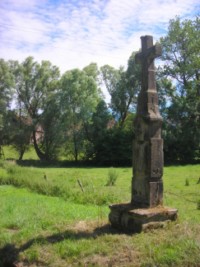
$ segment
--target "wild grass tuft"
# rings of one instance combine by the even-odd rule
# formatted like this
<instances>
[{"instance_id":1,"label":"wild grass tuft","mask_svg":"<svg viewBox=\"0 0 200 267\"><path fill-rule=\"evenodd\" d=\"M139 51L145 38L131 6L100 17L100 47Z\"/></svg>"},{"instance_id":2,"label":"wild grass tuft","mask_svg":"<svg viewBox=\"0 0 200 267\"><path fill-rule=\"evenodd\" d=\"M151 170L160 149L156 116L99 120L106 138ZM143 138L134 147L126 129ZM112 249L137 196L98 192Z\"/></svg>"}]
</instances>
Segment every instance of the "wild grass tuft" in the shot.
<instances>
[{"instance_id":1,"label":"wild grass tuft","mask_svg":"<svg viewBox=\"0 0 200 267\"><path fill-rule=\"evenodd\" d=\"M38 249L40 248L33 248L27 251L26 252L26 257L29 263L33 263L38 261L39 257L39 254Z\"/></svg>"},{"instance_id":2,"label":"wild grass tuft","mask_svg":"<svg viewBox=\"0 0 200 267\"><path fill-rule=\"evenodd\" d=\"M189 186L190 185L189 180L187 177L185 181L185 186Z\"/></svg>"},{"instance_id":3,"label":"wild grass tuft","mask_svg":"<svg viewBox=\"0 0 200 267\"><path fill-rule=\"evenodd\" d=\"M58 168L53 170L46 168L44 173L44 169L40 168L30 167L23 167L19 166L13 162L5 162L0 169L0 185L13 185L17 187L22 187L27 188L32 191L41 194L51 196L60 197L68 201L83 204L89 204L104 205L109 204L118 200L118 195L114 195L114 191L104 190L104 186L102 180L100 185L99 183L100 181L96 179L91 179L88 175L82 174L78 171L67 173L65 169L61 169L56 172ZM110 173L110 181L113 186L116 180L118 175L114 169ZM77 177L80 177L79 181L81 181L81 185L84 190L82 190L77 182Z\"/></svg>"},{"instance_id":4,"label":"wild grass tuft","mask_svg":"<svg viewBox=\"0 0 200 267\"><path fill-rule=\"evenodd\" d=\"M197 202L197 209L200 210L200 198Z\"/></svg>"},{"instance_id":5,"label":"wild grass tuft","mask_svg":"<svg viewBox=\"0 0 200 267\"><path fill-rule=\"evenodd\" d=\"M118 176L118 174L116 170L112 168L110 168L110 170L108 172L108 177L107 181L106 186L114 186L116 183Z\"/></svg>"}]
</instances>

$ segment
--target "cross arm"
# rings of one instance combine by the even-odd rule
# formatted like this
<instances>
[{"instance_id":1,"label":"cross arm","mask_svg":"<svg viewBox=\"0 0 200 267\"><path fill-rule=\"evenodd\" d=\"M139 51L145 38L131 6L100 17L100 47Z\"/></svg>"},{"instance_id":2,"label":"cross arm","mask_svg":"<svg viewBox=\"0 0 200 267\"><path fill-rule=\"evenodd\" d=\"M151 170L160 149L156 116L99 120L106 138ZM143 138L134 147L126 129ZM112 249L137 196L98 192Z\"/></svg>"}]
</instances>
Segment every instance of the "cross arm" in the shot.
<instances>
[{"instance_id":1,"label":"cross arm","mask_svg":"<svg viewBox=\"0 0 200 267\"><path fill-rule=\"evenodd\" d=\"M145 50L147 51L143 51L136 53L135 58L136 65L137 64L141 64L144 59L154 59L160 56L161 56L162 52L162 49L160 44L157 44L147 49Z\"/></svg>"},{"instance_id":2,"label":"cross arm","mask_svg":"<svg viewBox=\"0 0 200 267\"><path fill-rule=\"evenodd\" d=\"M162 49L160 44L157 44L155 45L151 48L147 49L149 50L149 57L151 58L155 58L160 57L162 53Z\"/></svg>"}]
</instances>

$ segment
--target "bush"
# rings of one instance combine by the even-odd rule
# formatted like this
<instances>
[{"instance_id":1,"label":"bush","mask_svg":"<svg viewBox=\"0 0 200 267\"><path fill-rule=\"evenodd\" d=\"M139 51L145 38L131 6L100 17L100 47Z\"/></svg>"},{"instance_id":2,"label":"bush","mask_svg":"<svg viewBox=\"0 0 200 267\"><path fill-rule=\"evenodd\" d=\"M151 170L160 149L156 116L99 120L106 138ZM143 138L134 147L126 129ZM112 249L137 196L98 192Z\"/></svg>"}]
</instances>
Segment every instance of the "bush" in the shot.
<instances>
[{"instance_id":1,"label":"bush","mask_svg":"<svg viewBox=\"0 0 200 267\"><path fill-rule=\"evenodd\" d=\"M189 186L189 181L187 177L185 181L185 186Z\"/></svg>"},{"instance_id":2,"label":"bush","mask_svg":"<svg viewBox=\"0 0 200 267\"><path fill-rule=\"evenodd\" d=\"M117 177L118 179L118 174L115 169L111 168L108 173L108 179L106 185L107 186L114 186L116 183Z\"/></svg>"}]
</instances>

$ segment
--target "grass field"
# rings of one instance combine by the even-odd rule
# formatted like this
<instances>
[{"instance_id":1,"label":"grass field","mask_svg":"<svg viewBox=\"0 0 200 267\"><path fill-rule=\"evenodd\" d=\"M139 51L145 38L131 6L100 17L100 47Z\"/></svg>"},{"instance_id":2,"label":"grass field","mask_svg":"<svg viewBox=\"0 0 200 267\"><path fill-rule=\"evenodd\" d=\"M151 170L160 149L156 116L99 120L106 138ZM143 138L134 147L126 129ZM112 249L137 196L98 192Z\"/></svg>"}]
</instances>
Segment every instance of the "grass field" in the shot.
<instances>
[{"instance_id":1,"label":"grass field","mask_svg":"<svg viewBox=\"0 0 200 267\"><path fill-rule=\"evenodd\" d=\"M3 146L3 150L5 159L10 159L17 160L18 158L17 152L16 151L13 146ZM24 153L23 160L38 160L38 157L35 151L33 146L29 146L31 147Z\"/></svg>"},{"instance_id":2,"label":"grass field","mask_svg":"<svg viewBox=\"0 0 200 267\"><path fill-rule=\"evenodd\" d=\"M194 165L170 167L166 167L164 173L164 205L178 208L179 212L178 220L162 229L150 231L146 233L127 235L118 232L110 228L107 217L109 212L108 203L130 201L130 189L132 172L131 168L52 168L21 167L12 161L0 163L0 252L0 266L49 266L53 267L68 266L171 266L200 266L200 210L197 205L200 200L200 186L198 182L200 175L200 165ZM115 186L107 186L110 170L118 174Z\"/></svg>"}]
</instances>

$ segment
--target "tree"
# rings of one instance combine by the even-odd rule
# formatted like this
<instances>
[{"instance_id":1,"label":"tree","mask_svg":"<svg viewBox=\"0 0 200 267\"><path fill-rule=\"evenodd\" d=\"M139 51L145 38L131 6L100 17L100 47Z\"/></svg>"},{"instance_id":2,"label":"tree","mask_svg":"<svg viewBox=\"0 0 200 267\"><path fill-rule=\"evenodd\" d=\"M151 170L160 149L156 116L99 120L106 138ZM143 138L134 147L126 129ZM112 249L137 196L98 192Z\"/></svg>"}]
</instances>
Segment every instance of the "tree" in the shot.
<instances>
[{"instance_id":1,"label":"tree","mask_svg":"<svg viewBox=\"0 0 200 267\"><path fill-rule=\"evenodd\" d=\"M53 156L49 154L50 149L42 144L38 143L36 138L38 125L41 125L42 121L41 121L48 107L49 100L56 96L59 87L59 76L60 78L59 69L56 67L51 65L50 61L42 61L41 64L35 62L32 57L28 57L22 64L13 64L13 71L15 78L15 86L17 103L23 113L26 117L30 118L32 130L32 134L35 150L38 156L42 160L49 160ZM51 121L54 117L48 116L49 124L52 125ZM44 139L46 135L45 132Z\"/></svg>"},{"instance_id":2,"label":"tree","mask_svg":"<svg viewBox=\"0 0 200 267\"><path fill-rule=\"evenodd\" d=\"M161 38L161 42L163 49L163 54L162 59L164 62L162 69L162 75L172 80L175 90L168 91L168 105L166 122L165 150L168 151L168 159L180 160L186 162L191 161L200 156L200 138L199 140L200 132L200 49L199 45L200 41L200 20L198 17L194 20L187 20L181 21L177 16L175 19L170 21L167 37Z\"/></svg>"},{"instance_id":3,"label":"tree","mask_svg":"<svg viewBox=\"0 0 200 267\"><path fill-rule=\"evenodd\" d=\"M7 136L7 143L13 146L17 152L18 154L18 159L21 160L23 159L23 156L25 152L26 151L30 148L31 132L30 122L27 117L23 117L20 113L20 112L15 109L13 110L9 110L6 115L5 120L4 129L5 127L5 132L9 133Z\"/></svg>"},{"instance_id":4,"label":"tree","mask_svg":"<svg viewBox=\"0 0 200 267\"><path fill-rule=\"evenodd\" d=\"M11 72L10 71L9 65L8 62L7 62L2 59L0 59L0 98L1 116L6 112L6 111L9 106L10 100L11 100L12 92L11 90L13 86L13 77ZM1 121L1 126L2 124L2 119Z\"/></svg>"},{"instance_id":5,"label":"tree","mask_svg":"<svg viewBox=\"0 0 200 267\"><path fill-rule=\"evenodd\" d=\"M40 120L41 130L42 128L43 133L40 138L40 149L45 152L46 155L48 155L48 160L53 160L57 159L61 146L62 145L63 145L65 140L63 124L60 109L59 95L55 94L47 99L44 111L41 115Z\"/></svg>"},{"instance_id":6,"label":"tree","mask_svg":"<svg viewBox=\"0 0 200 267\"><path fill-rule=\"evenodd\" d=\"M86 139L89 139L88 128L92 115L97 105L99 96L98 93L96 79L96 70L97 66L93 64L88 66L82 70L76 69L64 73L61 79L61 87L62 91L60 96L61 102L62 113L65 123L66 132L68 139L68 150L74 157L75 161L78 161L79 156L84 152L85 142Z\"/></svg>"},{"instance_id":7,"label":"tree","mask_svg":"<svg viewBox=\"0 0 200 267\"><path fill-rule=\"evenodd\" d=\"M122 128L117 124L108 127L109 123L108 123L106 128L102 134L98 136L94 143L94 150L93 159L95 163L99 165L116 166L130 166L132 158L132 150L133 130L132 126L133 122L133 114L129 113L126 118L126 119Z\"/></svg>"},{"instance_id":8,"label":"tree","mask_svg":"<svg viewBox=\"0 0 200 267\"><path fill-rule=\"evenodd\" d=\"M99 150L102 150L102 140L106 139L106 135L109 127L109 122L113 122L114 120L111 114L108 109L107 105L103 99L100 99L94 112L91 119L91 123L88 126L88 130L89 136L88 140L90 141L87 146L86 149L86 158L89 159L96 160Z\"/></svg>"},{"instance_id":9,"label":"tree","mask_svg":"<svg viewBox=\"0 0 200 267\"><path fill-rule=\"evenodd\" d=\"M117 70L110 66L106 65L101 68L102 78L104 82L107 89L111 96L111 102L110 107L115 115L119 121L120 126L122 127L129 112L134 110L136 102L136 98L138 91L140 87L140 66L135 64L135 54L134 51L128 61L128 67L126 71L121 67Z\"/></svg>"},{"instance_id":10,"label":"tree","mask_svg":"<svg viewBox=\"0 0 200 267\"><path fill-rule=\"evenodd\" d=\"M127 165L131 164L132 152L132 141L134 136L133 129L132 125L133 125L134 114L136 106L137 95L139 91L141 86L140 77L140 66L136 64L135 59L135 52L133 52L128 61L128 66L126 70L120 67L119 69L114 69L113 67L106 65L101 68L102 79L107 89L111 96L111 100L110 107L114 116L116 123L113 127L106 130L104 136L103 134L96 144L96 153L95 157L96 161L103 164L112 165Z\"/></svg>"},{"instance_id":11,"label":"tree","mask_svg":"<svg viewBox=\"0 0 200 267\"><path fill-rule=\"evenodd\" d=\"M11 74L9 66L8 62L7 62L2 59L0 59L0 158L2 154L2 146L7 134L6 133L4 130L5 122L5 120L9 106L11 99L12 95L13 79L12 72Z\"/></svg>"}]
</instances>

